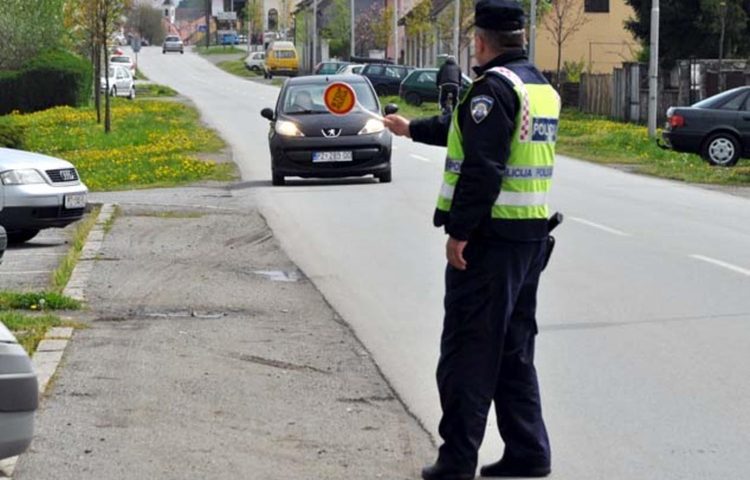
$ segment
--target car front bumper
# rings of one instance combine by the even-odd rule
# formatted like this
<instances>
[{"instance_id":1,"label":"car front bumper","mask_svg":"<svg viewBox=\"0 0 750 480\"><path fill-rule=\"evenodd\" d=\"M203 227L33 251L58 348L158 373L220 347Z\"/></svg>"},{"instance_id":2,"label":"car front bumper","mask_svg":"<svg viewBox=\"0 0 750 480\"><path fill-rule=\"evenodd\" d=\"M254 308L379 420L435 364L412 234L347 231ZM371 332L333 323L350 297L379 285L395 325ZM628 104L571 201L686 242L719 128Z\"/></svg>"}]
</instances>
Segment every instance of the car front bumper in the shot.
<instances>
[{"instance_id":1,"label":"car front bumper","mask_svg":"<svg viewBox=\"0 0 750 480\"><path fill-rule=\"evenodd\" d=\"M273 169L276 174L309 178L324 178L354 176L361 176L385 172L391 168L391 135L385 131L378 134L355 136L339 137L333 146L331 139L319 137L312 138L300 137L282 137L276 134L270 141ZM345 162L332 162L312 163L313 152L332 152L335 151L351 151L353 160Z\"/></svg>"},{"instance_id":2,"label":"car front bumper","mask_svg":"<svg viewBox=\"0 0 750 480\"><path fill-rule=\"evenodd\" d=\"M39 229L53 227L64 227L80 219L84 215L85 207L66 208L65 204L66 196L88 196L88 190L84 184L80 184L69 186L51 186L47 184L3 186L4 200L4 206L0 213L0 223L9 231L16 231L26 229Z\"/></svg>"},{"instance_id":3,"label":"car front bumper","mask_svg":"<svg viewBox=\"0 0 750 480\"><path fill-rule=\"evenodd\" d=\"M163 51L166 51L181 52L185 49L183 45L164 45L163 47Z\"/></svg>"}]
</instances>

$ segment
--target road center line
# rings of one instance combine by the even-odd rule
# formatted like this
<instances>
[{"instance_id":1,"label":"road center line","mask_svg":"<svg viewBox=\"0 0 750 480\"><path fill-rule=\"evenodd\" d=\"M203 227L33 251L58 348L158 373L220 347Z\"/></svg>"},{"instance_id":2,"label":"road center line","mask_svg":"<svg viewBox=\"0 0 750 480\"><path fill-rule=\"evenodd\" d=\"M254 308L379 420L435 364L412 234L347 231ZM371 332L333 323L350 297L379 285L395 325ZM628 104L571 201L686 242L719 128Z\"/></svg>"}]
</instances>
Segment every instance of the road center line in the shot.
<instances>
[{"instance_id":1,"label":"road center line","mask_svg":"<svg viewBox=\"0 0 750 480\"><path fill-rule=\"evenodd\" d=\"M630 234L613 228L578 217L573 217L569 217L572 221L592 227L615 235L622 236L630 236Z\"/></svg>"},{"instance_id":2,"label":"road center line","mask_svg":"<svg viewBox=\"0 0 750 480\"><path fill-rule=\"evenodd\" d=\"M431 160L425 157L415 154L410 154L411 157L416 159L427 163L431 163Z\"/></svg>"},{"instance_id":3,"label":"road center line","mask_svg":"<svg viewBox=\"0 0 750 480\"><path fill-rule=\"evenodd\" d=\"M717 266L722 267L735 272L742 274L746 276L750 276L750 270L741 267L719 260L697 254L693 254L689 256L694 259L700 260Z\"/></svg>"},{"instance_id":4,"label":"road center line","mask_svg":"<svg viewBox=\"0 0 750 480\"><path fill-rule=\"evenodd\" d=\"M29 275L48 274L50 273L49 269L48 271L0 271L0 275Z\"/></svg>"}]
</instances>

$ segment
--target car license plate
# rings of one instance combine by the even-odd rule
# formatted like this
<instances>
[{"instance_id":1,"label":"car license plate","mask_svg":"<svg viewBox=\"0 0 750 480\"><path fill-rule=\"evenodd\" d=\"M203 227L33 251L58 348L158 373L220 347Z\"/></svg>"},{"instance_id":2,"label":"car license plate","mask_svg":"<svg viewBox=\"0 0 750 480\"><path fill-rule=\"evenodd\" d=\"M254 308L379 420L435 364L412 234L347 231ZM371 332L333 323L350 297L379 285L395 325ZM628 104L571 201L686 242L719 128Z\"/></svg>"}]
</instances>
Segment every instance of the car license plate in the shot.
<instances>
[{"instance_id":1,"label":"car license plate","mask_svg":"<svg viewBox=\"0 0 750 480\"><path fill-rule=\"evenodd\" d=\"M67 209L76 209L85 208L87 203L87 194L83 193L79 194L75 194L65 195L64 200L64 207Z\"/></svg>"},{"instance_id":2,"label":"car license plate","mask_svg":"<svg viewBox=\"0 0 750 480\"><path fill-rule=\"evenodd\" d=\"M313 152L313 163L334 162L349 162L353 160L353 152L349 151L335 151L331 152Z\"/></svg>"}]
</instances>

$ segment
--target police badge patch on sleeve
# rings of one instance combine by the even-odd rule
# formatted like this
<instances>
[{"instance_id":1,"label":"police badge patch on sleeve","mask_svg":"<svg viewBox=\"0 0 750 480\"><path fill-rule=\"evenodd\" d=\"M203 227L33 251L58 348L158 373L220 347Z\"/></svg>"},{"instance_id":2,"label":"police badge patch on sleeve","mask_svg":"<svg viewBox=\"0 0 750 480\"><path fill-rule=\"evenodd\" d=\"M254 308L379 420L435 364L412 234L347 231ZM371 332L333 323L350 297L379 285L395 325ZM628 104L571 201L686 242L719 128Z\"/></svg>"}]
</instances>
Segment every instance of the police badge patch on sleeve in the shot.
<instances>
[{"instance_id":1,"label":"police badge patch on sleeve","mask_svg":"<svg viewBox=\"0 0 750 480\"><path fill-rule=\"evenodd\" d=\"M471 99L471 114L474 121L478 124L482 122L489 114L494 104L494 100L490 97L485 95L480 95Z\"/></svg>"}]
</instances>

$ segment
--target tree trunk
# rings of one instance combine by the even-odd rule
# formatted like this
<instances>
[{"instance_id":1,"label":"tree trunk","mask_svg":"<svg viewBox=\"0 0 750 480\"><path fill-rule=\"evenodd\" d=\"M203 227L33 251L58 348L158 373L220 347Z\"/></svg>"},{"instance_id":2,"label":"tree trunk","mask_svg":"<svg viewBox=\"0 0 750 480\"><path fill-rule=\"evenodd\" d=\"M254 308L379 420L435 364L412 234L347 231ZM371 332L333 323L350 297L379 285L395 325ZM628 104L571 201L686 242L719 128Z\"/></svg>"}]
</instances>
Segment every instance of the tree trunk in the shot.
<instances>
[{"instance_id":1,"label":"tree trunk","mask_svg":"<svg viewBox=\"0 0 750 480\"><path fill-rule=\"evenodd\" d=\"M562 52L562 42L557 41L557 56L556 79L556 86L558 91L561 91L561 74Z\"/></svg>"},{"instance_id":2,"label":"tree trunk","mask_svg":"<svg viewBox=\"0 0 750 480\"><path fill-rule=\"evenodd\" d=\"M98 41L94 40L92 44L92 52L95 78L94 81L95 90L94 94L97 119L97 124L101 124L102 120L101 109L101 52Z\"/></svg>"}]
</instances>

